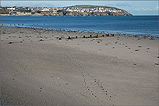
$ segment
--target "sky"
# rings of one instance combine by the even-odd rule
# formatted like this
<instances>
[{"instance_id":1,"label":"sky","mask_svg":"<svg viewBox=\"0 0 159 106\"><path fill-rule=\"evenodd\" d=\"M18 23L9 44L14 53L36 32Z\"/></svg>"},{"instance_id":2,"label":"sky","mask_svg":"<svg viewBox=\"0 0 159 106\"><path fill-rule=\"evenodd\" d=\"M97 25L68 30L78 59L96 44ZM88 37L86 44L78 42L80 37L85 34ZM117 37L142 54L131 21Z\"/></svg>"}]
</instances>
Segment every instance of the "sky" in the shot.
<instances>
[{"instance_id":1,"label":"sky","mask_svg":"<svg viewBox=\"0 0 159 106\"><path fill-rule=\"evenodd\" d=\"M43 0L39 1L23 1L25 0L21 1L17 1L11 0L9 1L1 1L1 6L15 6L19 7L17 6L34 7L62 7L76 5L91 5L108 6L116 7L122 9L123 9L134 15L159 15L159 2L158 0L144 1L143 0L131 1L128 0L124 1L123 0L121 1L118 0L114 1L111 0L107 1L108 0L102 1L83 1L85 0L81 1L47 1Z\"/></svg>"}]
</instances>

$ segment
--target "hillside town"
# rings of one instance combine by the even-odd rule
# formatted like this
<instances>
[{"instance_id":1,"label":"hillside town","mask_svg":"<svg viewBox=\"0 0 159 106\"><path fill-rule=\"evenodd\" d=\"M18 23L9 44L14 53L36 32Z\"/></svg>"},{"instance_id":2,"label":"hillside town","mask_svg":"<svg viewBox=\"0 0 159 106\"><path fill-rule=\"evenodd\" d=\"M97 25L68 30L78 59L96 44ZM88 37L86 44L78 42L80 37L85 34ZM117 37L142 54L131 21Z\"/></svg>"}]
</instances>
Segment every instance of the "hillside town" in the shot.
<instances>
[{"instance_id":1,"label":"hillside town","mask_svg":"<svg viewBox=\"0 0 159 106\"><path fill-rule=\"evenodd\" d=\"M15 7L0 7L0 15L3 16L32 16L30 15L37 16L43 16L47 15L52 16L65 16L63 15L70 16L83 16L100 15L130 15L130 14L123 10L117 8L111 7L101 6L100 8L99 6L87 7L74 6L68 7L17 7L13 6Z\"/></svg>"}]
</instances>

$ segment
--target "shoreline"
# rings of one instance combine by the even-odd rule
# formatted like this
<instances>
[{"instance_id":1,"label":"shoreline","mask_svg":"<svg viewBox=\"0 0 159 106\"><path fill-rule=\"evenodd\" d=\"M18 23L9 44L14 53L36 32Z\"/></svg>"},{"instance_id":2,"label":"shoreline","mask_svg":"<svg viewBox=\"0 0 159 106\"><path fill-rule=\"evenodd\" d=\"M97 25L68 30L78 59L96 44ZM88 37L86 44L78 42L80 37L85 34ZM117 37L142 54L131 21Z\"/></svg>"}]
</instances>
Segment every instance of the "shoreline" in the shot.
<instances>
[{"instance_id":1,"label":"shoreline","mask_svg":"<svg viewBox=\"0 0 159 106\"><path fill-rule=\"evenodd\" d=\"M112 36L93 38L86 38L88 36L102 36L102 33L84 32L49 30L30 28L25 28L17 27L19 28L6 27L8 28L1 27L1 66L1 105L13 105L17 106L21 105L52 106L50 105L59 106L75 106L73 105L81 106L94 105L99 106L137 105L151 105L158 106L158 95L159 81L158 68L159 64L158 62L159 58L158 49L158 39L154 39L131 36ZM78 36L81 37L85 36L85 38L71 39L68 39L69 36L74 37Z\"/></svg>"},{"instance_id":2,"label":"shoreline","mask_svg":"<svg viewBox=\"0 0 159 106\"><path fill-rule=\"evenodd\" d=\"M101 36L100 37L116 36L127 36L134 37L145 38L143 39L148 38L152 40L155 39L159 39L159 36L156 35L156 36L151 35L147 34L137 34L123 33L116 32L116 33L107 32L101 31L97 31L83 30L74 30L60 29L52 29L44 28L30 27L21 27L15 26L17 27L6 25L8 26L0 26L0 28L21 28L36 29L40 30L53 31L58 31L73 32L78 32L82 33L86 32L84 33L96 34L100 34ZM91 38L91 36L86 36L86 38ZM94 36L94 38L99 38L95 36ZM80 38L83 36L79 36ZM75 36L72 37L75 38Z\"/></svg>"}]
</instances>

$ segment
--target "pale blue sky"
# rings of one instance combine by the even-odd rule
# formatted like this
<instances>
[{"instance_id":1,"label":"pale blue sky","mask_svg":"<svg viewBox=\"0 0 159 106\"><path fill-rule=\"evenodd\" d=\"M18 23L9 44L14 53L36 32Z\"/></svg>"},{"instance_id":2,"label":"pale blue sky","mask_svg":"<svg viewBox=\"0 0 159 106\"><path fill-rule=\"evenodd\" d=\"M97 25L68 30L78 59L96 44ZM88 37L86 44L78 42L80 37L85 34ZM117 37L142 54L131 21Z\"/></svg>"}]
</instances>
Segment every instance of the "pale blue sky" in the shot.
<instances>
[{"instance_id":1,"label":"pale blue sky","mask_svg":"<svg viewBox=\"0 0 159 106\"><path fill-rule=\"evenodd\" d=\"M157 1L1 1L1 5L4 6L30 6L30 7L32 6L37 7L35 6L44 7L60 7L76 5L94 5L109 6L118 7L116 8L124 9L134 15L159 15L159 5L158 7L159 1L155 0Z\"/></svg>"}]
</instances>

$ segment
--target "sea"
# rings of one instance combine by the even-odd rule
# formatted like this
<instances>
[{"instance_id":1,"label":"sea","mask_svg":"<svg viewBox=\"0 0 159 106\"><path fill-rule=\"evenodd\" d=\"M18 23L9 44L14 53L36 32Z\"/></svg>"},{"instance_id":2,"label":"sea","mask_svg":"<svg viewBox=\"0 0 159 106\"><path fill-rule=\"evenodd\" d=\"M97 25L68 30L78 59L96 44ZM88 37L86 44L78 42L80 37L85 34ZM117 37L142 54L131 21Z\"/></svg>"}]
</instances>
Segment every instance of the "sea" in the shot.
<instances>
[{"instance_id":1,"label":"sea","mask_svg":"<svg viewBox=\"0 0 159 106\"><path fill-rule=\"evenodd\" d=\"M1 26L8 27L22 27L37 28L55 30L79 31L98 32L108 33L121 34L125 34L153 36L159 36L159 16L1 16L0 18L1 22Z\"/></svg>"}]
</instances>

